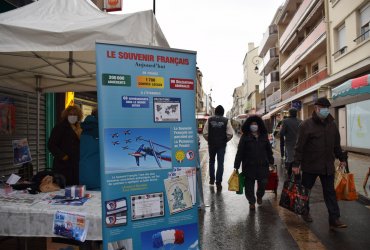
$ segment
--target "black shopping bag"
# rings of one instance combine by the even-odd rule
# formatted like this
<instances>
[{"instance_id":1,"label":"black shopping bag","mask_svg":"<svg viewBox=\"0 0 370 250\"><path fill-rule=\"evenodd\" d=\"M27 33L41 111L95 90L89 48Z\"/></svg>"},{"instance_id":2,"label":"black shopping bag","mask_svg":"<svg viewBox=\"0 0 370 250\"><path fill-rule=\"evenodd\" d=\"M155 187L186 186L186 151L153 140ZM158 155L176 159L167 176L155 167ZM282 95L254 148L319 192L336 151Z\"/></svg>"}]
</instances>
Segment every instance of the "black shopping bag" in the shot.
<instances>
[{"instance_id":1,"label":"black shopping bag","mask_svg":"<svg viewBox=\"0 0 370 250\"><path fill-rule=\"evenodd\" d=\"M310 190L301 185L300 181L295 180L294 175L292 175L291 179L285 181L284 184L281 195L279 205L295 213L300 215L309 213L308 212L308 208L309 196Z\"/></svg>"}]
</instances>

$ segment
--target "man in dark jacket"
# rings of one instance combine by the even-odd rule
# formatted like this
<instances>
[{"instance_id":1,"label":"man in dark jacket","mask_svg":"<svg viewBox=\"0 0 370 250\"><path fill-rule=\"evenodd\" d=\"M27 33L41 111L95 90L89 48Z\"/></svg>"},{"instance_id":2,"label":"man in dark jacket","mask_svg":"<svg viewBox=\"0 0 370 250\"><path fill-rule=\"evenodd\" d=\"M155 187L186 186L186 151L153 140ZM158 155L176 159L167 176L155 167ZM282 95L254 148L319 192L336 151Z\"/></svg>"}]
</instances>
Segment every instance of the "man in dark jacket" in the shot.
<instances>
[{"instance_id":1,"label":"man in dark jacket","mask_svg":"<svg viewBox=\"0 0 370 250\"><path fill-rule=\"evenodd\" d=\"M209 184L213 185L216 179L216 184L217 188L221 188L222 179L224 168L224 158L226 147L227 142L233 137L233 133L231 123L227 118L223 117L224 113L224 108L220 105L215 108L215 116L210 117L205 124L203 131L204 138L208 141L209 153L209 172L210 180ZM217 167L216 176L215 175L215 160L216 154L218 163Z\"/></svg>"},{"instance_id":2,"label":"man in dark jacket","mask_svg":"<svg viewBox=\"0 0 370 250\"><path fill-rule=\"evenodd\" d=\"M281 126L280 134L281 138L284 138L285 144L285 166L288 171L288 177L291 176L292 170L292 164L294 160L294 148L296 143L298 128L302 121L302 120L298 119L297 116L297 109L293 108L292 108L290 109L289 110L289 117L285 118L282 123L282 128Z\"/></svg>"},{"instance_id":3,"label":"man in dark jacket","mask_svg":"<svg viewBox=\"0 0 370 250\"><path fill-rule=\"evenodd\" d=\"M335 168L334 164L335 158L339 158L340 162L340 167L344 168L346 165L345 155L342 150L340 144L340 136L338 128L334 122L334 118L330 115L329 110L330 103L328 99L323 97L318 99L315 103L314 110L311 118L307 119L301 124L299 128L295 150L294 160L292 172L299 175L299 166L301 167L302 173L302 185L308 189L312 188L318 176L322 184L324 198L329 214L329 222L330 228L344 228L348 226L339 220L340 212L336 198L334 186L334 180ZM313 222L309 212L301 217L307 222Z\"/></svg>"}]
</instances>

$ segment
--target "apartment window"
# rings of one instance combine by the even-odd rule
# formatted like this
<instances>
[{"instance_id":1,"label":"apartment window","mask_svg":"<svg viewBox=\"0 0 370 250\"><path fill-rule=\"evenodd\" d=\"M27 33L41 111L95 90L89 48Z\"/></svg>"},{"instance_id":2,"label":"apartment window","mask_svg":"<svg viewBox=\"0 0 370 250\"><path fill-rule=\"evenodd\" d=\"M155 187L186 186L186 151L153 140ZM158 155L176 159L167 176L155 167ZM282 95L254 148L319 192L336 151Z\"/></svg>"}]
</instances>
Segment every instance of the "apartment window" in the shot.
<instances>
[{"instance_id":1,"label":"apartment window","mask_svg":"<svg viewBox=\"0 0 370 250\"><path fill-rule=\"evenodd\" d=\"M333 54L334 58L336 58L341 55L345 53L347 48L347 46L345 44L345 23L338 28L337 29L337 51Z\"/></svg>"},{"instance_id":2,"label":"apartment window","mask_svg":"<svg viewBox=\"0 0 370 250\"><path fill-rule=\"evenodd\" d=\"M317 62L316 65L315 63L312 67L312 75L317 74L319 70L319 66Z\"/></svg>"},{"instance_id":3,"label":"apartment window","mask_svg":"<svg viewBox=\"0 0 370 250\"><path fill-rule=\"evenodd\" d=\"M365 40L366 40L369 38L369 34L370 16L370 5L369 3L363 7L360 11L360 36L355 39L354 41L358 44Z\"/></svg>"}]
</instances>

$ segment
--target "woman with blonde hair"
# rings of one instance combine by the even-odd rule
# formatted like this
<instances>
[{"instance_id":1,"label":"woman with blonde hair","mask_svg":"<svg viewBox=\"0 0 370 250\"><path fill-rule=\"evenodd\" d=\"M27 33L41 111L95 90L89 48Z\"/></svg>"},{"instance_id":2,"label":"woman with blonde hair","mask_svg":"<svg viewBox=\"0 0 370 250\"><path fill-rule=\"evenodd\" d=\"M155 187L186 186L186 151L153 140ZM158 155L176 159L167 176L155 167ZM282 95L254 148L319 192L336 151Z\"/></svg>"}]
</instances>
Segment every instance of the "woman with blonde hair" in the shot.
<instances>
[{"instance_id":1,"label":"woman with blonde hair","mask_svg":"<svg viewBox=\"0 0 370 250\"><path fill-rule=\"evenodd\" d=\"M72 185L77 185L79 182L79 169L80 147L80 139L81 131L80 123L82 119L82 111L77 105L67 107L62 113L61 116L62 119L60 123L56 124L51 133L48 144L48 148L54 157L53 168L53 172L56 173L61 174L65 177L67 186Z\"/></svg>"}]
</instances>

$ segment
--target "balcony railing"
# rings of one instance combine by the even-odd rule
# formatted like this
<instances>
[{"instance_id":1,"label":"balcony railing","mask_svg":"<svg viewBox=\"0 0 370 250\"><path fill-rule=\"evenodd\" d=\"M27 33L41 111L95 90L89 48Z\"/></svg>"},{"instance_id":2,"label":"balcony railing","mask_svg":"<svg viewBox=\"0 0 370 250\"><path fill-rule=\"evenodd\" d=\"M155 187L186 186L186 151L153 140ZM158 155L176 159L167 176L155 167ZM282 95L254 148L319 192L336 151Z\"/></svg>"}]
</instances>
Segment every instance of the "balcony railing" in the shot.
<instances>
[{"instance_id":1,"label":"balcony railing","mask_svg":"<svg viewBox=\"0 0 370 250\"><path fill-rule=\"evenodd\" d=\"M277 39L278 30L276 24L272 24L274 25L270 25L264 35L259 47L258 54L259 56L263 56L268 48L271 47L270 44L275 44L275 43Z\"/></svg>"},{"instance_id":2,"label":"balcony railing","mask_svg":"<svg viewBox=\"0 0 370 250\"><path fill-rule=\"evenodd\" d=\"M356 44L358 44L368 39L369 39L369 34L370 34L369 32L370 30L368 30L362 34L355 39L354 42L356 42Z\"/></svg>"},{"instance_id":3,"label":"balcony railing","mask_svg":"<svg viewBox=\"0 0 370 250\"><path fill-rule=\"evenodd\" d=\"M322 20L316 27L294 51L281 66L280 70L282 78L283 77L288 73L288 69L294 67L300 62L306 51L316 45L316 43L322 36L326 34L326 30L324 20Z\"/></svg>"},{"instance_id":4,"label":"balcony railing","mask_svg":"<svg viewBox=\"0 0 370 250\"><path fill-rule=\"evenodd\" d=\"M271 66L274 65L279 58L278 51L278 49L274 47L275 48L270 48L268 52L263 59L264 65L262 64L261 63L262 67L259 67L259 74L261 74L265 68L265 70L267 69L271 70Z\"/></svg>"},{"instance_id":5,"label":"balcony railing","mask_svg":"<svg viewBox=\"0 0 370 250\"><path fill-rule=\"evenodd\" d=\"M291 35L294 31L296 26L297 25L301 17L302 19L303 14L307 9L309 5L313 0L304 0L298 9L284 32L281 36L279 40L280 42L280 48L283 48Z\"/></svg>"},{"instance_id":6,"label":"balcony railing","mask_svg":"<svg viewBox=\"0 0 370 250\"><path fill-rule=\"evenodd\" d=\"M339 50L332 54L334 55L331 55L335 58L337 58L341 55L345 53L346 53L347 49L347 46L345 46L339 49Z\"/></svg>"},{"instance_id":7,"label":"balcony railing","mask_svg":"<svg viewBox=\"0 0 370 250\"><path fill-rule=\"evenodd\" d=\"M280 89L276 91L273 94L266 98L266 103L268 107L269 105L269 107L279 102L280 102L281 98L281 91Z\"/></svg>"},{"instance_id":8,"label":"balcony railing","mask_svg":"<svg viewBox=\"0 0 370 250\"><path fill-rule=\"evenodd\" d=\"M327 69L325 66L325 68L301 82L296 86L292 88L286 92L281 95L281 99L284 100L285 100L309 88L310 87L315 85L324 79L328 77Z\"/></svg>"},{"instance_id":9,"label":"balcony railing","mask_svg":"<svg viewBox=\"0 0 370 250\"><path fill-rule=\"evenodd\" d=\"M279 76L279 71L272 71L271 73L266 76L266 81L265 86L264 85L263 81L261 81L259 89L259 93L262 93L264 89L264 87L267 89L270 84L275 82L279 82L280 77Z\"/></svg>"}]
</instances>

